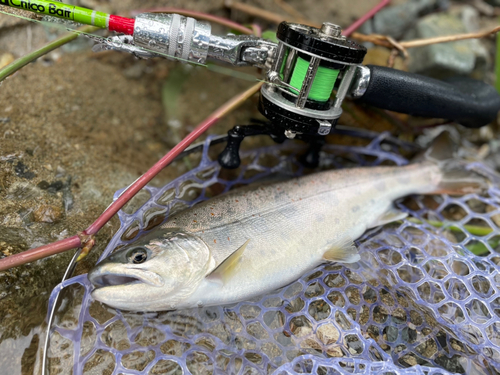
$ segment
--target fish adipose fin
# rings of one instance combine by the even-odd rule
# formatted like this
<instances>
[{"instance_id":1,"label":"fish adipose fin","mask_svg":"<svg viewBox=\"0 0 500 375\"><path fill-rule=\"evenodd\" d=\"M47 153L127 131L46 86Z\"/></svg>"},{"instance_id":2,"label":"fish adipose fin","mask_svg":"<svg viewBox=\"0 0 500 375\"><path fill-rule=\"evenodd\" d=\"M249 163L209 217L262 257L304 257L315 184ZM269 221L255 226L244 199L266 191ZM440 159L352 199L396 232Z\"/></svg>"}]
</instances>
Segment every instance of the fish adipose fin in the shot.
<instances>
[{"instance_id":1,"label":"fish adipose fin","mask_svg":"<svg viewBox=\"0 0 500 375\"><path fill-rule=\"evenodd\" d=\"M446 194L461 195L476 192L481 192L487 190L489 184L487 180L481 175L476 172L467 169L463 160L459 160L456 156L456 143L452 140L450 132L445 130L438 135L434 140L432 144L426 152L418 157L416 161L430 162L437 165L441 170L441 178L435 190L429 194Z\"/></svg>"},{"instance_id":2,"label":"fish adipose fin","mask_svg":"<svg viewBox=\"0 0 500 375\"><path fill-rule=\"evenodd\" d=\"M368 229L374 228L380 226L393 222L405 219L408 215L407 213L401 211L394 208L391 208L391 209L378 218L374 223L367 228Z\"/></svg>"},{"instance_id":3,"label":"fish adipose fin","mask_svg":"<svg viewBox=\"0 0 500 375\"><path fill-rule=\"evenodd\" d=\"M223 284L235 274L239 268L244 251L251 239L249 239L237 250L228 257L214 270L209 274L206 278L212 281L218 282Z\"/></svg>"},{"instance_id":4,"label":"fish adipose fin","mask_svg":"<svg viewBox=\"0 0 500 375\"><path fill-rule=\"evenodd\" d=\"M357 248L352 240L352 239L343 237L338 241L323 254L323 260L330 262L350 263L354 263L360 260Z\"/></svg>"}]
</instances>

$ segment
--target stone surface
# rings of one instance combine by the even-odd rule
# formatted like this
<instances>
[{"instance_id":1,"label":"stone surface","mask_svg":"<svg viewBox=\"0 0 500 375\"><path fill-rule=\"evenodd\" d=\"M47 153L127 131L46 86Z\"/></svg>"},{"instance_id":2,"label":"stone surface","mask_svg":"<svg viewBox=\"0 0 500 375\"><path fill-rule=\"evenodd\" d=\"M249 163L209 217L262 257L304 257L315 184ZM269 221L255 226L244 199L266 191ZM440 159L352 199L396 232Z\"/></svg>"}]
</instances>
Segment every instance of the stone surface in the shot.
<instances>
[{"instance_id":1,"label":"stone surface","mask_svg":"<svg viewBox=\"0 0 500 375\"><path fill-rule=\"evenodd\" d=\"M409 50L411 60L409 66L410 71L440 78L456 75L468 75L473 71L476 61L476 56L473 50L473 46L471 40L463 40L454 42L437 44L417 48L413 48ZM412 30L406 34L405 39L417 39L430 38L448 35L467 33L467 29L459 18L448 14L441 13L430 15L420 19Z\"/></svg>"},{"instance_id":2,"label":"stone surface","mask_svg":"<svg viewBox=\"0 0 500 375\"><path fill-rule=\"evenodd\" d=\"M365 23L362 27L360 31L366 34L375 33L390 36L397 39L403 36L408 27L412 26L419 17L429 13L434 10L445 7L447 2L432 0L416 0L403 3L399 5L391 6L384 9L374 16L372 20Z\"/></svg>"},{"instance_id":3,"label":"stone surface","mask_svg":"<svg viewBox=\"0 0 500 375\"><path fill-rule=\"evenodd\" d=\"M475 78L482 79L487 71L492 68L492 59L487 48L481 39L471 39L470 42L471 47L476 57L475 67L474 71L476 74ZM457 15L459 17L468 33L477 32L481 30L480 21L480 15L478 9L467 5L460 8Z\"/></svg>"}]
</instances>

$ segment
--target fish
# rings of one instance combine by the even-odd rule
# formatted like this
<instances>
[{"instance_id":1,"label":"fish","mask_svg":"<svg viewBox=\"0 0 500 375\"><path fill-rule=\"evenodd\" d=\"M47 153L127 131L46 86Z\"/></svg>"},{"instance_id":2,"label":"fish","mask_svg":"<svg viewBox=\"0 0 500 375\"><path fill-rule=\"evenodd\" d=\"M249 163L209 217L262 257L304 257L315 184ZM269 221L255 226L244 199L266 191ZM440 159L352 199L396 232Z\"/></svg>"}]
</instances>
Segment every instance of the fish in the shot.
<instances>
[{"instance_id":1,"label":"fish","mask_svg":"<svg viewBox=\"0 0 500 375\"><path fill-rule=\"evenodd\" d=\"M466 169L457 162L450 135L445 132L438 137L430 148L414 162L405 166L377 166L325 171L285 181L242 187L196 205L172 216L160 227L112 254L93 268L87 277L95 287L91 294L94 299L114 308L131 311L160 311L230 304L252 299L290 284L315 267L327 262L352 263L360 260L354 241L369 229L406 218L406 214L394 208L393 201L412 194L464 193L486 189L485 179Z\"/></svg>"}]
</instances>

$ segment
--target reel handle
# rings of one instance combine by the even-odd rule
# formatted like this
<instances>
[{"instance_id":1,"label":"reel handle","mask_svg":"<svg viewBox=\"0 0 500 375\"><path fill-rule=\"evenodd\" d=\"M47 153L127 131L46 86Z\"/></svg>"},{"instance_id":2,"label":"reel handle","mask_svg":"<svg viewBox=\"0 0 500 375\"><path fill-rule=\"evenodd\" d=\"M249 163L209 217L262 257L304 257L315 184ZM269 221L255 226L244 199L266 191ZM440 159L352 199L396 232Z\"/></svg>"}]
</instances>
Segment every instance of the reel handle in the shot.
<instances>
[{"instance_id":1,"label":"reel handle","mask_svg":"<svg viewBox=\"0 0 500 375\"><path fill-rule=\"evenodd\" d=\"M449 119L469 128L477 128L488 124L495 120L500 110L500 96L495 88L481 81L463 77L458 77L443 81L420 75L380 66L368 65L370 72L369 83L365 93L358 100L364 103L388 110L417 116Z\"/></svg>"}]
</instances>

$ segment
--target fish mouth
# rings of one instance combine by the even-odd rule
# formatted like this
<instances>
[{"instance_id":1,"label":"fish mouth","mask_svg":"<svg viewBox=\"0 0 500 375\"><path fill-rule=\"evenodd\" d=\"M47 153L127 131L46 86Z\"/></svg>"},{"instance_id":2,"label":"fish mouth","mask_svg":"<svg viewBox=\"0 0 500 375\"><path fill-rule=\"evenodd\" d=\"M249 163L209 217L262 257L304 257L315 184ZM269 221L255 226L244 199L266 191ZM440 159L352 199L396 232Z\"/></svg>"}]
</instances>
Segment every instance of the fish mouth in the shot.
<instances>
[{"instance_id":1,"label":"fish mouth","mask_svg":"<svg viewBox=\"0 0 500 375\"><path fill-rule=\"evenodd\" d=\"M138 284L146 284L157 287L160 287L164 285L163 279L157 274L153 272L136 268L128 268L118 264L103 264L90 272L88 276L89 281L97 288L105 288L121 286L128 286Z\"/></svg>"},{"instance_id":2,"label":"fish mouth","mask_svg":"<svg viewBox=\"0 0 500 375\"><path fill-rule=\"evenodd\" d=\"M127 285L141 283L143 282L139 278L122 275L100 275L102 276L97 276L91 279L92 284L96 287L99 288L110 286Z\"/></svg>"}]
</instances>

